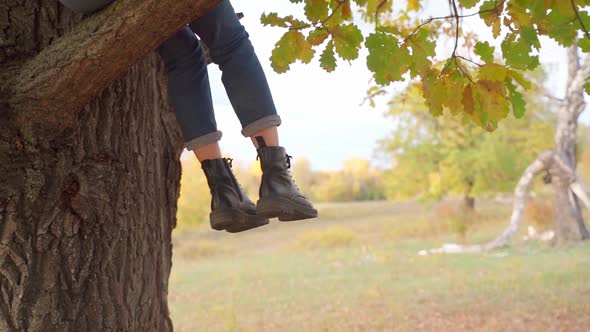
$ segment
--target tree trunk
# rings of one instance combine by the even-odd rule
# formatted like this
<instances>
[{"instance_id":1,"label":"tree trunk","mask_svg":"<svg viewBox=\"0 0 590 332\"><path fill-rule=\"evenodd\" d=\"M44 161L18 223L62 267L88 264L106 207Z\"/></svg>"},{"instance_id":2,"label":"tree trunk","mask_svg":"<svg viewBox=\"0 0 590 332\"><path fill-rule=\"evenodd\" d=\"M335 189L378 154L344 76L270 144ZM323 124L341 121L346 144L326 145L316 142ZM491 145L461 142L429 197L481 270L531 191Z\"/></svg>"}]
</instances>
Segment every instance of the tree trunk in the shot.
<instances>
[{"instance_id":1,"label":"tree trunk","mask_svg":"<svg viewBox=\"0 0 590 332\"><path fill-rule=\"evenodd\" d=\"M475 210L475 198L468 195L467 194L464 198L464 205L466 209L466 210L471 211Z\"/></svg>"},{"instance_id":2,"label":"tree trunk","mask_svg":"<svg viewBox=\"0 0 590 332\"><path fill-rule=\"evenodd\" d=\"M574 195L570 188L570 182L568 178L564 176L558 176L552 175L552 179L554 194L554 213L556 241L557 244L562 244L580 241L588 238L588 232L586 228L582 217L581 210L578 198Z\"/></svg>"},{"instance_id":3,"label":"tree trunk","mask_svg":"<svg viewBox=\"0 0 590 332\"><path fill-rule=\"evenodd\" d=\"M565 101L561 106L558 112L558 121L555 139L557 157L563 165L551 168L551 175L554 192L554 199L556 242L561 243L575 242L587 239L589 235L584 223L578 199L571 190L570 186L575 180L572 175L576 173L577 159L577 143L578 119L585 107L582 82L588 76L583 76L580 62L577 47L573 46L568 49L568 67L569 75ZM571 170L571 173L563 171L566 169Z\"/></svg>"},{"instance_id":4,"label":"tree trunk","mask_svg":"<svg viewBox=\"0 0 590 332\"><path fill-rule=\"evenodd\" d=\"M16 108L10 101L13 87L3 84L18 73L23 64L78 24L81 18L65 10L55 1L11 0L0 4L0 182L0 331L172 331L167 304L168 280L171 267L171 232L175 225L176 203L179 191L181 139L173 114L168 107L163 72L158 57L153 54L132 67L121 77L97 95L81 110L73 112L75 121L71 127L51 122L48 133L19 122ZM72 85L70 94L76 95L76 86ZM123 8L134 2L130 1L117 7ZM147 24L140 20L128 24ZM69 51L75 51L76 45L70 45Z\"/></svg>"}]
</instances>

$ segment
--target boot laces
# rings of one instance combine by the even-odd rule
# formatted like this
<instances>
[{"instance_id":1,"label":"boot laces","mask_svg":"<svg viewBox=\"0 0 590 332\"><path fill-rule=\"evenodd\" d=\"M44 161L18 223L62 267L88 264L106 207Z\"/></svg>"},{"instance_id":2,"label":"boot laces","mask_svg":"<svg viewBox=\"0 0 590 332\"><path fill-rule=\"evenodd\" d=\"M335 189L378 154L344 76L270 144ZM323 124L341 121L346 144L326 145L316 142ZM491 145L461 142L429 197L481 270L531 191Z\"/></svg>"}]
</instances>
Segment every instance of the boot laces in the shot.
<instances>
[{"instance_id":1,"label":"boot laces","mask_svg":"<svg viewBox=\"0 0 590 332\"><path fill-rule=\"evenodd\" d=\"M291 159L294 158L290 155L286 154L286 160L287 168L290 169L291 167Z\"/></svg>"},{"instance_id":2,"label":"boot laces","mask_svg":"<svg viewBox=\"0 0 590 332\"><path fill-rule=\"evenodd\" d=\"M224 158L227 162L230 168L233 168L233 159L231 158Z\"/></svg>"},{"instance_id":3,"label":"boot laces","mask_svg":"<svg viewBox=\"0 0 590 332\"><path fill-rule=\"evenodd\" d=\"M291 160L293 157L293 156L286 154L286 166L287 164L288 173L291 179L293 184L294 184L298 191L300 191L300 190L295 182L295 181L292 175L290 170L292 165Z\"/></svg>"},{"instance_id":4,"label":"boot laces","mask_svg":"<svg viewBox=\"0 0 590 332\"><path fill-rule=\"evenodd\" d=\"M233 168L233 159L231 158L224 158L226 161L231 171ZM245 193L246 191L243 186L242 186L234 175L233 178L234 178L237 185L241 191ZM241 195L241 193L238 194ZM233 175L233 170L232 173Z\"/></svg>"}]
</instances>

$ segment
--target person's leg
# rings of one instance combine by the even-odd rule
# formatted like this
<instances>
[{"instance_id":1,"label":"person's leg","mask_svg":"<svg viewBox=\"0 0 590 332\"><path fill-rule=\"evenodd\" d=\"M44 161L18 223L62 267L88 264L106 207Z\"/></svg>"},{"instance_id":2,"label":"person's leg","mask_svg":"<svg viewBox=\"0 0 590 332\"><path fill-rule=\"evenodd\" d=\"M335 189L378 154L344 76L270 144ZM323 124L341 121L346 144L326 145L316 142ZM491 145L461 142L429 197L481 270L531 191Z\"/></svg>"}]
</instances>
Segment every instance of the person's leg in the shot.
<instances>
[{"instance_id":1,"label":"person's leg","mask_svg":"<svg viewBox=\"0 0 590 332\"><path fill-rule=\"evenodd\" d=\"M196 147L193 151L193 152L201 164L204 160L217 159L222 158L222 156L219 143L217 142L200 147Z\"/></svg>"},{"instance_id":2,"label":"person's leg","mask_svg":"<svg viewBox=\"0 0 590 332\"><path fill-rule=\"evenodd\" d=\"M260 147L256 137L262 137L262 138L267 146L279 146L279 139L278 130L277 126L273 126L258 131L254 133L251 137L251 139L257 149L258 148Z\"/></svg>"},{"instance_id":3,"label":"person's leg","mask_svg":"<svg viewBox=\"0 0 590 332\"><path fill-rule=\"evenodd\" d=\"M212 61L217 64L222 72L222 81L233 108L243 128L242 133L245 137L254 137L259 131L280 125L281 120L277 113L266 77L246 31L239 21L230 2L225 0L209 11L202 17L190 23L190 27L201 39L205 45L209 48Z\"/></svg>"},{"instance_id":4,"label":"person's leg","mask_svg":"<svg viewBox=\"0 0 590 332\"><path fill-rule=\"evenodd\" d=\"M183 134L186 149L194 151L210 145L215 145L222 138L222 133L217 129L204 51L202 46L197 38L189 28L185 27L166 41L158 48L158 52L162 58L167 70L168 82L168 91L171 104ZM202 161L207 158L198 158Z\"/></svg>"},{"instance_id":5,"label":"person's leg","mask_svg":"<svg viewBox=\"0 0 590 332\"><path fill-rule=\"evenodd\" d=\"M317 211L313 206L299 191L289 173L290 158L283 147L278 146L279 141L277 127L282 123L277 113L266 78L245 29L240 23L233 8L228 0L224 0L202 17L189 24L191 28L209 48L212 61L220 66L222 73L222 80L231 103L242 125L242 134L252 139L257 150L263 172L259 194L260 198L257 205L257 213L268 218L278 217L282 222L317 217Z\"/></svg>"},{"instance_id":6,"label":"person's leg","mask_svg":"<svg viewBox=\"0 0 590 332\"><path fill-rule=\"evenodd\" d=\"M232 232L239 232L254 228L268 223L268 219L256 216L255 205L244 195L231 170L231 164L228 159L221 158L221 154L218 142L222 136L216 125L203 47L190 29L185 27L162 44L158 50L166 67L168 75L168 89L170 100L183 134L186 148L193 151L199 160L208 182L212 196L210 220L212 228Z\"/></svg>"}]
</instances>

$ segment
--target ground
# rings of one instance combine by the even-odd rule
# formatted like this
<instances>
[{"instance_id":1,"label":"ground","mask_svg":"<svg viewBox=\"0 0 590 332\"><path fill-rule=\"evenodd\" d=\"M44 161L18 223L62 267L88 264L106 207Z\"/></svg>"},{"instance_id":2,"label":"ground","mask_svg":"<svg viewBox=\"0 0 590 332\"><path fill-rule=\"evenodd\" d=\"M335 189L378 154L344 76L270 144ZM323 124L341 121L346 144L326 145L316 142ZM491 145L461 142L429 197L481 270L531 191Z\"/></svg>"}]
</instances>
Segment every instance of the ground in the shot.
<instances>
[{"instance_id":1,"label":"ground","mask_svg":"<svg viewBox=\"0 0 590 332\"><path fill-rule=\"evenodd\" d=\"M371 203L330 204L320 206L321 218L311 221L287 223L273 222L268 226L238 235L216 232L205 227L195 230L174 233L174 261L170 285L170 308L176 331L590 331L590 244L553 248L547 244L517 240L512 247L482 255L448 255L418 256L417 251L457 240L452 227L435 213L435 207L412 202L375 202ZM487 201L467 234L466 242L476 242L491 238L499 232L507 221L509 205Z\"/></svg>"}]
</instances>

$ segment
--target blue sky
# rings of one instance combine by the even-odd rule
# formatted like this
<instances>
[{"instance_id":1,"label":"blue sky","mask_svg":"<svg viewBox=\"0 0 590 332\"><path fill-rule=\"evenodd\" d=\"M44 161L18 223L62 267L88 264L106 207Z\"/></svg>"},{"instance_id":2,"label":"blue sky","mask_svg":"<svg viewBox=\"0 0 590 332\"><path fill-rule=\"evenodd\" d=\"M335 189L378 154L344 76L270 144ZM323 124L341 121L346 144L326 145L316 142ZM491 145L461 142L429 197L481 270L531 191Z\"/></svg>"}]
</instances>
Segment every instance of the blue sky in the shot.
<instances>
[{"instance_id":1,"label":"blue sky","mask_svg":"<svg viewBox=\"0 0 590 332\"><path fill-rule=\"evenodd\" d=\"M308 65L296 64L285 74L277 74L271 69L269 58L275 43L280 37L282 33L281 29L264 27L259 23L260 16L263 12L277 11L284 14L302 15L302 7L294 5L286 0L269 0L259 1L233 0L232 3L236 11L245 13L242 23L246 28L267 76L278 111L283 120L280 130L281 144L287 148L288 153L296 157L304 157L308 159L315 170L332 170L340 168L343 161L355 157L371 159L378 141L396 128L393 121L382 116L387 109L387 98L382 98L375 109L365 105L360 105L364 98L371 76L365 65L365 55L352 62L340 62L336 71L329 74L324 72L315 61ZM247 164L256 158L256 154L250 142L240 134L241 127L226 96L221 80L221 74L215 65L210 65L209 72L218 125L224 136L221 143L224 154ZM544 47L541 55L541 62L552 69L551 81L546 83L559 97L563 92L563 87L566 76L565 65L565 51L546 39L542 41ZM429 11L448 13L443 1L430 1ZM478 29L479 22L473 20L465 23L480 31L487 29ZM590 112L583 113L583 122L590 123ZM437 51L444 54L447 45L441 45ZM401 84L390 91L401 88Z\"/></svg>"}]
</instances>

